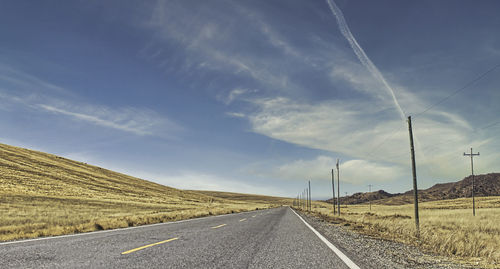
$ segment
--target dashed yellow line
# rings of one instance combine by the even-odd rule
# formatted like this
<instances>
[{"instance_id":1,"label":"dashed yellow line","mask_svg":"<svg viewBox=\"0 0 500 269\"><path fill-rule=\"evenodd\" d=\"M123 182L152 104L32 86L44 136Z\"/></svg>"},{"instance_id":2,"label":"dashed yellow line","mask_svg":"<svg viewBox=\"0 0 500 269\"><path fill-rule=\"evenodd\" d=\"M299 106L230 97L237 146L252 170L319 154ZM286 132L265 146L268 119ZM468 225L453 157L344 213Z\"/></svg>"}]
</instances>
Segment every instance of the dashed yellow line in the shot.
<instances>
[{"instance_id":1,"label":"dashed yellow line","mask_svg":"<svg viewBox=\"0 0 500 269\"><path fill-rule=\"evenodd\" d=\"M173 238L166 240L151 244L140 247L130 250L120 253L123 255L127 254L140 250L150 247L165 243L173 241L179 239L177 238Z\"/></svg>"},{"instance_id":2,"label":"dashed yellow line","mask_svg":"<svg viewBox=\"0 0 500 269\"><path fill-rule=\"evenodd\" d=\"M244 218L238 221L240 221L241 222L246 220L248 219Z\"/></svg>"},{"instance_id":3,"label":"dashed yellow line","mask_svg":"<svg viewBox=\"0 0 500 269\"><path fill-rule=\"evenodd\" d=\"M216 229L227 225L228 224L223 224L216 226L210 228L215 229Z\"/></svg>"}]
</instances>

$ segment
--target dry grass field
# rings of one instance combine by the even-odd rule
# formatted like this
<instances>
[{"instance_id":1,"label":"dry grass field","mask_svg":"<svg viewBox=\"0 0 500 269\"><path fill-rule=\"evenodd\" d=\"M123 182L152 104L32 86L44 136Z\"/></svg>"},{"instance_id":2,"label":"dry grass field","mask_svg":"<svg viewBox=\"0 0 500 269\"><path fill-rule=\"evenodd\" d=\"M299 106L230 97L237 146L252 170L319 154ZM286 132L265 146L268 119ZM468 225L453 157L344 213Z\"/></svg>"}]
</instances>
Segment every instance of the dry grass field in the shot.
<instances>
[{"instance_id":1,"label":"dry grass field","mask_svg":"<svg viewBox=\"0 0 500 269\"><path fill-rule=\"evenodd\" d=\"M0 240L11 240L44 236L66 234L163 222L212 215L222 214L273 207L278 204L272 200L258 199L250 201L225 199L207 195L197 192L183 191L93 166L45 153L0 144Z\"/></svg>"},{"instance_id":2,"label":"dry grass field","mask_svg":"<svg viewBox=\"0 0 500 269\"><path fill-rule=\"evenodd\" d=\"M370 212L368 204L341 206L341 216L333 216L333 209L331 204L320 202L313 202L313 214L333 222L348 226L357 231L377 237L419 246L423 250L446 256L470 264L488 268L500 268L500 197L478 197L476 201L476 217L472 216L471 202L470 198L424 202L419 204L420 228L420 239L416 239L413 205L373 205Z\"/></svg>"}]
</instances>

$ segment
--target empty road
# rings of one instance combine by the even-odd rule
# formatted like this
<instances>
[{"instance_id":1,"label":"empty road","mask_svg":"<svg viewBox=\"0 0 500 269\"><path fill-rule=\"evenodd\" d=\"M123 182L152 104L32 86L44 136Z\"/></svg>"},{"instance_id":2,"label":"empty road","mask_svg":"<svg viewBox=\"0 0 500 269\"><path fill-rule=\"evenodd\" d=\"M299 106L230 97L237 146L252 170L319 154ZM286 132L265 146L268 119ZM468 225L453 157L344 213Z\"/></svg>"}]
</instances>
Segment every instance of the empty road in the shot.
<instances>
[{"instance_id":1,"label":"empty road","mask_svg":"<svg viewBox=\"0 0 500 269\"><path fill-rule=\"evenodd\" d=\"M284 207L272 209L196 219L123 229L49 238L45 239L0 243L0 267L5 268L358 268L354 263L337 251L317 236L291 208ZM351 253L348 257L353 258Z\"/></svg>"}]
</instances>

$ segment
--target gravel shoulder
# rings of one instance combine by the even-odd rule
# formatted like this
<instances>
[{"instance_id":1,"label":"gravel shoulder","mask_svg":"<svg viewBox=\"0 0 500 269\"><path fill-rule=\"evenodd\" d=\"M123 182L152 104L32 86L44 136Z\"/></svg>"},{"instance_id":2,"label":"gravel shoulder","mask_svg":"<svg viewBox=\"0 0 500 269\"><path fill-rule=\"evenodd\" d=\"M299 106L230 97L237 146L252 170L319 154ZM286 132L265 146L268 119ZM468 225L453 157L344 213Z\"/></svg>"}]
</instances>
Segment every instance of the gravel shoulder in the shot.
<instances>
[{"instance_id":1,"label":"gravel shoulder","mask_svg":"<svg viewBox=\"0 0 500 269\"><path fill-rule=\"evenodd\" d=\"M305 212L295 211L299 214L312 226L317 230L338 248L352 259L356 264L362 268L422 268L429 269L440 268L453 269L480 268L478 267L469 267L452 261L445 257L423 253L416 247L397 242L380 239L357 233L341 225L328 222L318 217L303 213ZM352 258L349 254L355 255Z\"/></svg>"}]
</instances>

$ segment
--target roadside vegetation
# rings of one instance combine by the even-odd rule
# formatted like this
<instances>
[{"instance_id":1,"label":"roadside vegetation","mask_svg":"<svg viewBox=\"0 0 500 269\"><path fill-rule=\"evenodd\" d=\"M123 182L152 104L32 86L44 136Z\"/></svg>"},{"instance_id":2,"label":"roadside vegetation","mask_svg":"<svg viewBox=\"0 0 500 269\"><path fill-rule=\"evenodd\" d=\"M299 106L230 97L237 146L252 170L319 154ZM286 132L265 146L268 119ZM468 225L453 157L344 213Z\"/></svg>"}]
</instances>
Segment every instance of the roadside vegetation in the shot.
<instances>
[{"instance_id":1,"label":"roadside vegetation","mask_svg":"<svg viewBox=\"0 0 500 269\"><path fill-rule=\"evenodd\" d=\"M369 204L349 205L341 207L341 216L333 215L333 209L332 204L317 202L312 202L312 214L339 225L347 226L355 231L376 237L415 245L426 251L441 255L447 256L470 265L488 268L500 268L500 197L476 197L476 217L472 216L471 198L463 198L419 203L420 229L420 238L416 238L416 230L413 216L414 212L413 204L399 205L372 205L370 212Z\"/></svg>"},{"instance_id":2,"label":"roadside vegetation","mask_svg":"<svg viewBox=\"0 0 500 269\"><path fill-rule=\"evenodd\" d=\"M79 162L40 152L0 144L0 241L85 232L107 229L127 227L214 215L246 211L274 207L281 204L277 200L255 199L246 201L241 199L235 200L220 198L193 191L183 191Z\"/></svg>"}]
</instances>

